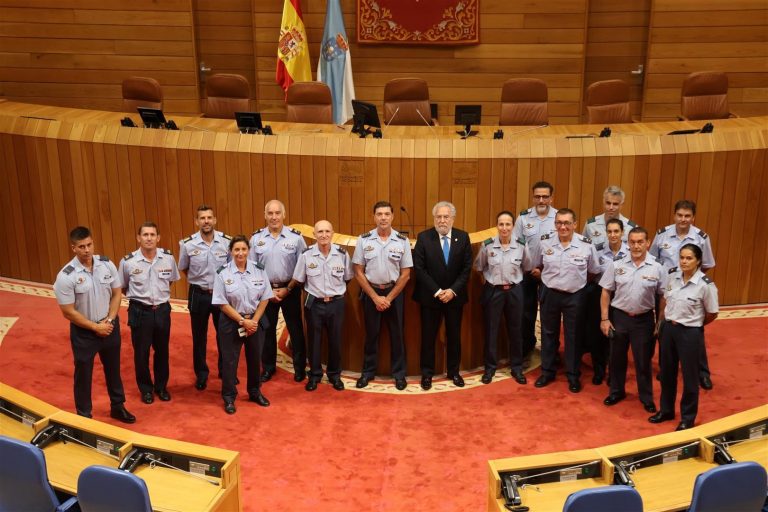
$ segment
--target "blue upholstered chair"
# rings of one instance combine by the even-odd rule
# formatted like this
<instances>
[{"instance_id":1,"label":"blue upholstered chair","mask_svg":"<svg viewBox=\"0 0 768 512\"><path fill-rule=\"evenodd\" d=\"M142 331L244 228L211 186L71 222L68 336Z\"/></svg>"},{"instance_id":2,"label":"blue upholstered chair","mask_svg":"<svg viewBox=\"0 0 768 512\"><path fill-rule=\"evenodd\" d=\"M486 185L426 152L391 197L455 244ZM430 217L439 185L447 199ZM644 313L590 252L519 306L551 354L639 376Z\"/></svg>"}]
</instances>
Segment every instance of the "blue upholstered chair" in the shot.
<instances>
[{"instance_id":1,"label":"blue upholstered chair","mask_svg":"<svg viewBox=\"0 0 768 512\"><path fill-rule=\"evenodd\" d=\"M634 488L622 485L611 485L609 486L586 489L575 492L568 496L564 505L563 512L643 512L643 504L641 496Z\"/></svg>"},{"instance_id":2,"label":"blue upholstered chair","mask_svg":"<svg viewBox=\"0 0 768 512\"><path fill-rule=\"evenodd\" d=\"M0 511L65 511L71 508L78 500L73 497L63 503L59 500L48 481L45 457L41 449L29 443L0 435Z\"/></svg>"},{"instance_id":3,"label":"blue upholstered chair","mask_svg":"<svg viewBox=\"0 0 768 512\"><path fill-rule=\"evenodd\" d=\"M766 470L760 465L754 462L742 462L728 465L719 466L709 470L697 476L694 486L689 512L760 512L766 499L767 485L767 479Z\"/></svg>"},{"instance_id":4,"label":"blue upholstered chair","mask_svg":"<svg viewBox=\"0 0 768 512\"><path fill-rule=\"evenodd\" d=\"M109 467L94 465L86 468L82 471L78 479L78 500L82 512L112 512L116 510L128 512L152 512L148 491L144 480L133 474L126 471Z\"/></svg>"}]
</instances>

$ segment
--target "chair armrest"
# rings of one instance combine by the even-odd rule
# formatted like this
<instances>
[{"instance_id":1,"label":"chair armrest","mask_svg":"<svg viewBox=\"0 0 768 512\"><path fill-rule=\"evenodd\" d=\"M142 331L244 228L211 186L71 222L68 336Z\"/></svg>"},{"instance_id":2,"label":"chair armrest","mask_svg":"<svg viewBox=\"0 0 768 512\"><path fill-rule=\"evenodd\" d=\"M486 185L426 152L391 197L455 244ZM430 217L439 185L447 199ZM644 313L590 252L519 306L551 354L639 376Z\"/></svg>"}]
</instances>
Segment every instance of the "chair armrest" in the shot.
<instances>
[{"instance_id":1,"label":"chair armrest","mask_svg":"<svg viewBox=\"0 0 768 512\"><path fill-rule=\"evenodd\" d=\"M73 496L60 505L56 508L56 512L65 512L71 510L69 509L75 510L79 510L79 508L72 508L77 505L78 501L77 497Z\"/></svg>"}]
</instances>

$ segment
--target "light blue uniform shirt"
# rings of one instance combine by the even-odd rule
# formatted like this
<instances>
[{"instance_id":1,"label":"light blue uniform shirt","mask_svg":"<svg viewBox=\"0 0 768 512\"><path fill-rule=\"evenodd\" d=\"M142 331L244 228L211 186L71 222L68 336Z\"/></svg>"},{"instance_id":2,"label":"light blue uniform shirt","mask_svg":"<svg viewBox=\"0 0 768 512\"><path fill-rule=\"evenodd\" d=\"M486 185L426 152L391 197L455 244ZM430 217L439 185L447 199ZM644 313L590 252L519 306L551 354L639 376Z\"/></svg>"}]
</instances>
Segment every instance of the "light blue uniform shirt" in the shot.
<instances>
[{"instance_id":1,"label":"light blue uniform shirt","mask_svg":"<svg viewBox=\"0 0 768 512\"><path fill-rule=\"evenodd\" d=\"M158 305L167 302L170 298L170 284L180 278L176 262L170 251L158 248L155 259L151 261L145 258L139 249L125 256L120 262L118 273L120 279L121 287L126 290L126 297L133 300L137 300L147 305Z\"/></svg>"},{"instance_id":2,"label":"light blue uniform shirt","mask_svg":"<svg viewBox=\"0 0 768 512\"><path fill-rule=\"evenodd\" d=\"M532 262L529 251L524 243L513 238L505 249L497 236L485 241L480 248L474 263L474 269L483 272L484 280L493 285L518 284L523 280L523 271L530 271Z\"/></svg>"},{"instance_id":3,"label":"light blue uniform shirt","mask_svg":"<svg viewBox=\"0 0 768 512\"><path fill-rule=\"evenodd\" d=\"M346 282L351 280L353 276L351 265L351 260L345 250L335 244L331 244L330 252L326 258L320 251L317 244L313 244L300 255L292 278L304 284L305 291L318 298L332 297L346 294Z\"/></svg>"},{"instance_id":4,"label":"light blue uniform shirt","mask_svg":"<svg viewBox=\"0 0 768 512\"><path fill-rule=\"evenodd\" d=\"M703 326L706 313L719 313L718 291L714 283L701 270L697 271L687 283L683 283L682 271L675 269L669 274L664 296L666 300L665 319L690 327L699 327Z\"/></svg>"},{"instance_id":5,"label":"light blue uniform shirt","mask_svg":"<svg viewBox=\"0 0 768 512\"><path fill-rule=\"evenodd\" d=\"M583 232L583 236L590 238L597 248L597 246L602 243L607 244L606 231L606 225L605 214L601 214L589 219L585 224ZM636 223L620 214L618 218L623 222L624 227L622 237L622 241L626 242L628 238L628 233L632 228L636 227Z\"/></svg>"},{"instance_id":6,"label":"light blue uniform shirt","mask_svg":"<svg viewBox=\"0 0 768 512\"><path fill-rule=\"evenodd\" d=\"M659 230L654 238L649 251L667 270L678 266L679 262L679 251L682 246L691 243L702 249L702 260L701 269L706 270L715 267L715 261L712 250L710 239L706 233L700 229L694 226L690 226L687 234L681 239L677 234L675 225L673 224Z\"/></svg>"},{"instance_id":7,"label":"light blue uniform shirt","mask_svg":"<svg viewBox=\"0 0 768 512\"><path fill-rule=\"evenodd\" d=\"M273 297L272 289L265 271L260 264L247 260L245 271L241 272L234 261L230 261L218 270L214 281L212 301L212 305L222 305L229 304L239 313L243 315L251 315L255 313L261 301L269 299Z\"/></svg>"},{"instance_id":8,"label":"light blue uniform shirt","mask_svg":"<svg viewBox=\"0 0 768 512\"><path fill-rule=\"evenodd\" d=\"M587 241L580 235L574 234L568 247L563 247L557 235L544 235L541 240L538 256L534 257L533 267L542 267L541 276L543 284L549 288L571 293L578 291L587 284L588 273L599 274L602 269L599 263L599 257L593 244Z\"/></svg>"},{"instance_id":9,"label":"light blue uniform shirt","mask_svg":"<svg viewBox=\"0 0 768 512\"><path fill-rule=\"evenodd\" d=\"M264 267L271 283L286 283L291 280L299 255L308 247L299 231L284 226L277 238L273 237L267 227L254 232L250 240L250 246L249 257L252 261L261 263Z\"/></svg>"},{"instance_id":10,"label":"light blue uniform shirt","mask_svg":"<svg viewBox=\"0 0 768 512\"><path fill-rule=\"evenodd\" d=\"M113 288L120 288L120 282L115 265L104 256L94 255L92 271L88 271L76 257L65 266L58 274L54 284L54 291L58 304L63 305L74 304L75 309L90 321L98 322L107 317Z\"/></svg>"},{"instance_id":11,"label":"light blue uniform shirt","mask_svg":"<svg viewBox=\"0 0 768 512\"><path fill-rule=\"evenodd\" d=\"M376 228L358 237L356 247L352 259L352 263L364 266L364 273L366 278L370 283L382 285L393 284L399 278L401 269L413 267L412 253L409 239L393 229L386 240L381 240Z\"/></svg>"},{"instance_id":12,"label":"light blue uniform shirt","mask_svg":"<svg viewBox=\"0 0 768 512\"><path fill-rule=\"evenodd\" d=\"M555 236L557 232L554 223L557 209L551 206L544 220L539 217L534 207L521 211L516 221L513 229L512 238L516 240L523 238L528 249L531 255L534 256L539 252L539 244L543 235L548 235Z\"/></svg>"},{"instance_id":13,"label":"light blue uniform shirt","mask_svg":"<svg viewBox=\"0 0 768 512\"><path fill-rule=\"evenodd\" d=\"M599 283L602 288L615 292L610 305L632 315L642 314L654 309L656 296L663 294L666 283L666 277L667 273L659 263L650 254L646 254L644 261L638 266L632 261L631 255L609 262Z\"/></svg>"},{"instance_id":14,"label":"light blue uniform shirt","mask_svg":"<svg viewBox=\"0 0 768 512\"><path fill-rule=\"evenodd\" d=\"M214 237L210 246L204 241L199 231L189 237L180 241L180 257L178 265L180 270L186 270L189 284L196 285L208 290L212 290L216 271L229 260L229 245L231 237L218 231L214 231Z\"/></svg>"}]
</instances>

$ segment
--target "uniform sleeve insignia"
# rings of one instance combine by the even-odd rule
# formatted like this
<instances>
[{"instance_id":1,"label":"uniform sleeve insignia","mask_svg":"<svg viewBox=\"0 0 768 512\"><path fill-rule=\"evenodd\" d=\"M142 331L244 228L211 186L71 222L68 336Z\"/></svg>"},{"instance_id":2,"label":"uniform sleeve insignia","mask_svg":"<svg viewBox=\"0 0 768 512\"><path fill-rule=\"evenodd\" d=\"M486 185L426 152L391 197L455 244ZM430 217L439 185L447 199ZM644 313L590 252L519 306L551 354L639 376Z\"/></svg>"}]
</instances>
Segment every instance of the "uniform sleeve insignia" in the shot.
<instances>
[{"instance_id":1,"label":"uniform sleeve insignia","mask_svg":"<svg viewBox=\"0 0 768 512\"><path fill-rule=\"evenodd\" d=\"M631 220L628 220L627 224L632 228L637 227L637 224Z\"/></svg>"},{"instance_id":2,"label":"uniform sleeve insignia","mask_svg":"<svg viewBox=\"0 0 768 512\"><path fill-rule=\"evenodd\" d=\"M222 272L226 266L227 265L223 265L221 266L216 270L217 274Z\"/></svg>"},{"instance_id":3,"label":"uniform sleeve insignia","mask_svg":"<svg viewBox=\"0 0 768 512\"><path fill-rule=\"evenodd\" d=\"M104 255L100 255L99 258L100 261L109 261L109 259L108 257Z\"/></svg>"},{"instance_id":4,"label":"uniform sleeve insignia","mask_svg":"<svg viewBox=\"0 0 768 512\"><path fill-rule=\"evenodd\" d=\"M705 283L710 284L712 284L713 281L706 275L704 275L702 279Z\"/></svg>"},{"instance_id":5,"label":"uniform sleeve insignia","mask_svg":"<svg viewBox=\"0 0 768 512\"><path fill-rule=\"evenodd\" d=\"M618 253L613 259L613 261L619 261L624 258L624 255L622 253Z\"/></svg>"},{"instance_id":6,"label":"uniform sleeve insignia","mask_svg":"<svg viewBox=\"0 0 768 512\"><path fill-rule=\"evenodd\" d=\"M395 235L399 238L403 240L407 240L407 237L401 233L400 234L399 232Z\"/></svg>"},{"instance_id":7,"label":"uniform sleeve insignia","mask_svg":"<svg viewBox=\"0 0 768 512\"><path fill-rule=\"evenodd\" d=\"M371 232L369 231L360 235L360 238L366 238L370 236L371 234Z\"/></svg>"},{"instance_id":8,"label":"uniform sleeve insignia","mask_svg":"<svg viewBox=\"0 0 768 512\"><path fill-rule=\"evenodd\" d=\"M255 264L258 269L263 270L265 269L264 264L260 262L256 262Z\"/></svg>"},{"instance_id":9,"label":"uniform sleeve insignia","mask_svg":"<svg viewBox=\"0 0 768 512\"><path fill-rule=\"evenodd\" d=\"M527 215L529 213L530 209L524 209L526 210L522 210L519 215L522 216Z\"/></svg>"},{"instance_id":10,"label":"uniform sleeve insignia","mask_svg":"<svg viewBox=\"0 0 768 512\"><path fill-rule=\"evenodd\" d=\"M587 223L590 224L595 223L596 221L596 217L592 217L588 219Z\"/></svg>"},{"instance_id":11,"label":"uniform sleeve insignia","mask_svg":"<svg viewBox=\"0 0 768 512\"><path fill-rule=\"evenodd\" d=\"M483 243L484 246L486 246L492 243L493 241L493 239L491 238L487 238Z\"/></svg>"},{"instance_id":12,"label":"uniform sleeve insignia","mask_svg":"<svg viewBox=\"0 0 768 512\"><path fill-rule=\"evenodd\" d=\"M341 253L344 254L346 254L346 249L343 247L336 245L337 250Z\"/></svg>"},{"instance_id":13,"label":"uniform sleeve insignia","mask_svg":"<svg viewBox=\"0 0 768 512\"><path fill-rule=\"evenodd\" d=\"M260 233L264 228L261 228L253 232L251 236L254 236Z\"/></svg>"},{"instance_id":14,"label":"uniform sleeve insignia","mask_svg":"<svg viewBox=\"0 0 768 512\"><path fill-rule=\"evenodd\" d=\"M595 244L595 246L596 250L601 251L603 250L604 244L604 243L600 242L602 243Z\"/></svg>"},{"instance_id":15,"label":"uniform sleeve insignia","mask_svg":"<svg viewBox=\"0 0 768 512\"><path fill-rule=\"evenodd\" d=\"M72 265L69 265L63 269L63 272L68 275L72 273L75 269Z\"/></svg>"},{"instance_id":16,"label":"uniform sleeve insignia","mask_svg":"<svg viewBox=\"0 0 768 512\"><path fill-rule=\"evenodd\" d=\"M232 238L232 236L225 233L222 233L221 237L227 240L231 240Z\"/></svg>"},{"instance_id":17,"label":"uniform sleeve insignia","mask_svg":"<svg viewBox=\"0 0 768 512\"><path fill-rule=\"evenodd\" d=\"M295 235L297 235L301 236L301 231L295 228L288 228L288 232L289 231Z\"/></svg>"},{"instance_id":18,"label":"uniform sleeve insignia","mask_svg":"<svg viewBox=\"0 0 768 512\"><path fill-rule=\"evenodd\" d=\"M170 249L163 249L163 252L166 254L171 254L169 255L173 256L173 254Z\"/></svg>"},{"instance_id":19,"label":"uniform sleeve insignia","mask_svg":"<svg viewBox=\"0 0 768 512\"><path fill-rule=\"evenodd\" d=\"M660 228L657 232L656 234L658 235L662 234L666 231L666 227L662 228Z\"/></svg>"},{"instance_id":20,"label":"uniform sleeve insignia","mask_svg":"<svg viewBox=\"0 0 768 512\"><path fill-rule=\"evenodd\" d=\"M519 237L517 240L518 244L523 245L523 247L526 243L526 241L524 237Z\"/></svg>"},{"instance_id":21,"label":"uniform sleeve insignia","mask_svg":"<svg viewBox=\"0 0 768 512\"><path fill-rule=\"evenodd\" d=\"M592 244L592 240L591 238L582 236L582 241L583 241L588 244Z\"/></svg>"},{"instance_id":22,"label":"uniform sleeve insignia","mask_svg":"<svg viewBox=\"0 0 768 512\"><path fill-rule=\"evenodd\" d=\"M124 256L124 260L128 260L132 258L133 258L134 254L132 253L130 253Z\"/></svg>"},{"instance_id":23,"label":"uniform sleeve insignia","mask_svg":"<svg viewBox=\"0 0 768 512\"><path fill-rule=\"evenodd\" d=\"M668 274L672 274L676 272L677 272L678 268L677 267L673 267L668 270Z\"/></svg>"},{"instance_id":24,"label":"uniform sleeve insignia","mask_svg":"<svg viewBox=\"0 0 768 512\"><path fill-rule=\"evenodd\" d=\"M546 240L550 238L550 234L548 233L546 234L545 234L541 236L541 240Z\"/></svg>"},{"instance_id":25,"label":"uniform sleeve insignia","mask_svg":"<svg viewBox=\"0 0 768 512\"><path fill-rule=\"evenodd\" d=\"M193 239L193 235L190 235L190 236L182 240L183 243L186 243L192 240Z\"/></svg>"},{"instance_id":26,"label":"uniform sleeve insignia","mask_svg":"<svg viewBox=\"0 0 768 512\"><path fill-rule=\"evenodd\" d=\"M708 234L701 230L698 232L702 239L706 239L708 236Z\"/></svg>"}]
</instances>

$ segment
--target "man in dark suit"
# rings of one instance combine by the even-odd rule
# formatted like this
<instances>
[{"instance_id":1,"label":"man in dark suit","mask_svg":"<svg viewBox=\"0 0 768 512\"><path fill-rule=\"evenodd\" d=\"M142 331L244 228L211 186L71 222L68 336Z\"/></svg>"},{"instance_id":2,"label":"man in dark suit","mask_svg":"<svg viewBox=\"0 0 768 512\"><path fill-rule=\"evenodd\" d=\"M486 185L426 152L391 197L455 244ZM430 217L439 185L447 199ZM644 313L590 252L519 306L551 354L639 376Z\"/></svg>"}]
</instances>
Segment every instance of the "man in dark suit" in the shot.
<instances>
[{"instance_id":1,"label":"man in dark suit","mask_svg":"<svg viewBox=\"0 0 768 512\"><path fill-rule=\"evenodd\" d=\"M461 342L460 337L463 305L468 301L466 288L472 266L472 255L469 237L466 232L453 228L456 214L456 207L449 202L439 202L433 207L434 227L419 233L413 253L413 259L416 281L413 299L421 304L421 330L422 334L421 353L421 387L425 390L431 389L435 363L435 340L442 318L445 317L447 340L447 375L457 387L464 387L464 380L459 374L459 366L461 355Z\"/></svg>"}]
</instances>

